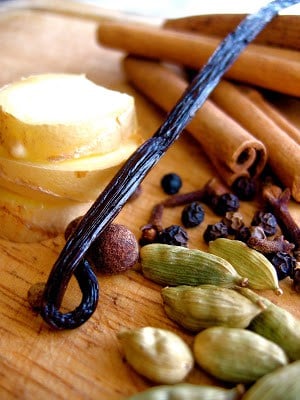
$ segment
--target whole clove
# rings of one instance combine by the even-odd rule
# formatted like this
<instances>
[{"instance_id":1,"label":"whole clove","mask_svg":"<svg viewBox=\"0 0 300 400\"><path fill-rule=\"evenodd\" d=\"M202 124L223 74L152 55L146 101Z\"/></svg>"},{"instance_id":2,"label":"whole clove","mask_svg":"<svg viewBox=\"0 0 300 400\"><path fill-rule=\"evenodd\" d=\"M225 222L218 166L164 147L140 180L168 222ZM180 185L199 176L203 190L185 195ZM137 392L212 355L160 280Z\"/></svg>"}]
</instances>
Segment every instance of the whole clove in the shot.
<instances>
[{"instance_id":1,"label":"whole clove","mask_svg":"<svg viewBox=\"0 0 300 400\"><path fill-rule=\"evenodd\" d=\"M289 211L288 205L290 200L291 194L289 189L281 190L281 188L273 184L268 182L263 189L263 196L267 203L271 207L281 229L286 239L295 244L295 250L300 249L300 228L297 223L293 218Z\"/></svg>"},{"instance_id":2,"label":"whole clove","mask_svg":"<svg viewBox=\"0 0 300 400\"><path fill-rule=\"evenodd\" d=\"M141 227L142 234L139 243L142 246L152 243L156 242L158 240L158 236L160 232L161 232L163 228L162 225L162 221L163 211L164 207L163 204L158 204L153 207L149 220L147 224Z\"/></svg>"},{"instance_id":3,"label":"whole clove","mask_svg":"<svg viewBox=\"0 0 300 400\"><path fill-rule=\"evenodd\" d=\"M280 236L272 240L265 238L260 238L252 236L248 239L247 244L248 246L264 254L283 252L284 253L288 253L292 251L294 249L295 245L285 240L283 236Z\"/></svg>"}]
</instances>

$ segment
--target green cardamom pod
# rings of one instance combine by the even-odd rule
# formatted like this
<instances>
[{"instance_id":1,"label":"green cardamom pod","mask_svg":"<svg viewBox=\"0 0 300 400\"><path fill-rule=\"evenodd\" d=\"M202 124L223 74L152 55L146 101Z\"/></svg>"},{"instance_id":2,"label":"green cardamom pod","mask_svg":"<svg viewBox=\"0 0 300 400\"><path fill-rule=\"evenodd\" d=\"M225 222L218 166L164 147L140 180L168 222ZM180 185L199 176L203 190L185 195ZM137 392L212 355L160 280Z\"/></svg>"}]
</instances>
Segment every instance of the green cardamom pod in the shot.
<instances>
[{"instance_id":1,"label":"green cardamom pod","mask_svg":"<svg viewBox=\"0 0 300 400\"><path fill-rule=\"evenodd\" d=\"M209 243L209 251L213 254L223 258L232 264L236 271L243 276L247 276L249 280L249 288L260 290L267 289L273 289L278 295L282 294L282 290L280 289L277 275L275 269L271 263L262 253L250 248L243 242L225 238L219 238Z\"/></svg>"},{"instance_id":2,"label":"green cardamom pod","mask_svg":"<svg viewBox=\"0 0 300 400\"><path fill-rule=\"evenodd\" d=\"M118 337L122 345L127 362L140 374L154 382L164 384L171 384L181 382L188 374L194 366L194 358L191 350L181 337L174 333L168 330L151 327L144 327L131 330L124 330L119 333Z\"/></svg>"},{"instance_id":3,"label":"green cardamom pod","mask_svg":"<svg viewBox=\"0 0 300 400\"><path fill-rule=\"evenodd\" d=\"M169 318L188 330L198 332L202 329L213 326L225 326L239 328L244 328L248 326L251 320L261 312L264 308L257 303L251 301L244 296L231 289L212 285L203 285L194 287L188 286L166 287L161 290L165 311Z\"/></svg>"},{"instance_id":4,"label":"green cardamom pod","mask_svg":"<svg viewBox=\"0 0 300 400\"><path fill-rule=\"evenodd\" d=\"M249 329L272 341L280 346L284 350L291 361L300 360L300 320L296 318L288 311L273 303L269 300L260 296L249 289L246 288L236 289L248 299L265 304L265 309L252 320L249 326Z\"/></svg>"},{"instance_id":5,"label":"green cardamom pod","mask_svg":"<svg viewBox=\"0 0 300 400\"><path fill-rule=\"evenodd\" d=\"M211 327L197 334L194 343L194 354L196 361L201 368L215 377L224 381L243 383L251 383L274 370L287 364L288 360L284 351L276 344L251 331L245 329L222 327Z\"/></svg>"},{"instance_id":6,"label":"green cardamom pod","mask_svg":"<svg viewBox=\"0 0 300 400\"><path fill-rule=\"evenodd\" d=\"M190 249L183 247L156 243L143 246L140 251L140 256L142 271L145 277L161 285L168 286L189 285L194 286L204 284L213 284L218 286L231 287L238 285L244 286L247 285L247 279L240 276L231 264L227 261L210 253L195 249Z\"/></svg>"},{"instance_id":7,"label":"green cardamom pod","mask_svg":"<svg viewBox=\"0 0 300 400\"><path fill-rule=\"evenodd\" d=\"M195 400L236 400L240 398L242 391L238 385L236 388L228 389L217 387L210 386L206 385L200 385L185 383L181 383L173 385L163 385L154 387L139 393L128 398L125 400Z\"/></svg>"},{"instance_id":8,"label":"green cardamom pod","mask_svg":"<svg viewBox=\"0 0 300 400\"><path fill-rule=\"evenodd\" d=\"M288 365L278 369L266 375L260 379L255 382L253 386L246 392L242 399L247 400L299 400L300 390L300 360L292 362Z\"/></svg>"}]
</instances>

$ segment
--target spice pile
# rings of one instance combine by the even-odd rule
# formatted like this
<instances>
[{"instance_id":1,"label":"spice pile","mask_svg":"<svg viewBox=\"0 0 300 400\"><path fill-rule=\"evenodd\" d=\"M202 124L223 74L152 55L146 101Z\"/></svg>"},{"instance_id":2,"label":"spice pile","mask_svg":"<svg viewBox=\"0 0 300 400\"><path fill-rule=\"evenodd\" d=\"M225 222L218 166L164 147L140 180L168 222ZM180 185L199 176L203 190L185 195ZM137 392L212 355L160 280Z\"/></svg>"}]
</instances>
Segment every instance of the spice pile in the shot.
<instances>
[{"instance_id":1,"label":"spice pile","mask_svg":"<svg viewBox=\"0 0 300 400\"><path fill-rule=\"evenodd\" d=\"M243 399L258 399L262 392L266 399L280 399L287 389L291 399L295 399L300 388L295 377L300 371L300 321L287 311L258 294L257 290L265 289L274 290L277 295L282 293L278 281L286 276L295 277L297 242L290 242L284 239L280 226L287 228L285 224L292 221L288 209L284 209L283 215L277 212L278 220L270 210L260 210L255 213L249 227L245 225L239 210L240 200L245 200L247 196L232 193L215 179L207 183L203 189L189 193L179 194L182 184L180 176L173 173L162 177L161 188L171 196L154 206L149 224L142 228L141 249L134 235L124 225L110 224L88 252L87 257L99 272L113 274L129 270L139 259L142 274L147 278L161 285L162 305L167 316L182 328L195 335L192 348L178 335L168 330L148 326L142 328L119 331L118 336L127 362L134 370L158 386L132 396L130 400L156 399L160 396L176 396L181 399L192 398ZM205 212L201 202L211 207L217 215L222 216L222 220L204 230L204 237L208 244L208 251L188 248L188 229L197 227L205 221ZM196 365L224 384L227 388L182 383ZM163 209L182 205L182 226L174 225L162 228ZM44 285L39 284L31 288L28 298L33 308L38 310ZM275 192L279 203L283 192L277 186L269 184L263 186L265 198L274 200ZM79 217L69 225L65 233L66 240L72 234L80 221ZM248 197L252 199L258 188L250 182L241 182L240 187L252 188ZM223 225L225 234L212 234L212 227Z\"/></svg>"},{"instance_id":2,"label":"spice pile","mask_svg":"<svg viewBox=\"0 0 300 400\"><path fill-rule=\"evenodd\" d=\"M202 191L178 195L182 182L176 174L167 174L161 181L162 188L167 192L171 188L173 195L166 200L154 206L149 224L143 227L140 254L141 271L145 277L163 286L161 290L162 302L166 315L181 327L195 334L191 350L183 341L179 346L180 337L175 337L173 332L151 327L123 331L118 334L127 361L132 368L158 386L132 396L129 400L167 398L173 395L181 399L189 398L252 399L263 398L272 400L286 398L286 390L290 399L296 399L300 388L297 375L300 371L300 321L287 311L258 294L256 290L271 289L281 295L278 280L289 276L294 278L297 264L293 252L297 247L297 242L290 242L284 239L280 226L284 228L287 220L291 221L287 207L282 214L273 206L279 221L269 209L256 211L250 226L246 227L239 211L239 199L234 193L216 194L210 181ZM227 235L216 235L208 239L208 252L188 248L188 235L184 229L200 225L205 218L200 200L205 200L222 219L218 224L222 224ZM228 386L224 388L182 383L195 365ZM183 206L181 217L183 226L162 227L162 213L167 204ZM264 187L266 200L271 198L269 193L284 193L277 186L268 184ZM179 230L185 233L185 242L182 234L178 235ZM167 243L165 232L170 232ZM203 236L208 236L206 228Z\"/></svg>"},{"instance_id":3,"label":"spice pile","mask_svg":"<svg viewBox=\"0 0 300 400\"><path fill-rule=\"evenodd\" d=\"M299 53L288 39L288 34L298 23L291 16L285 19L280 16L275 19L281 26L278 36L287 38L279 43L275 38L276 29L271 29L260 45L249 44L233 65L224 75L203 105L195 114L191 122L185 129L201 144L202 149L226 184L230 187L239 177L259 177L267 162L284 185L290 189L293 197L296 201L300 201L299 180L300 157L298 149L300 141L299 129L273 106L265 94L267 90L292 96L299 97ZM128 81L149 100L168 113L187 87L192 70L193 78L197 72L207 61L228 29L217 38L215 33L207 32L210 22L208 16L194 16L188 18L170 20L160 26L154 26L116 22L108 22L100 25L97 34L98 42L104 46L124 52L123 68ZM227 20L225 16L215 15L214 23L218 19L218 25ZM267 26L264 32L269 31Z\"/></svg>"},{"instance_id":4,"label":"spice pile","mask_svg":"<svg viewBox=\"0 0 300 400\"><path fill-rule=\"evenodd\" d=\"M227 238L246 243L248 247L256 250L264 255L268 259L275 269L279 280L289 277L293 280L293 287L299 292L299 274L297 264L299 257L300 230L297 224L293 219L288 210L289 190L282 191L280 187L267 180L262 185L262 195L264 199L264 206L255 212L248 227L245 223L239 210L241 201L252 200L259 190L258 182L247 178L240 178L238 183L229 190L216 179L210 180L203 188L196 191L182 194L178 193L181 187L181 179L176 173L164 175L161 181L161 185L166 194L170 194L169 190L170 186L174 194L153 207L150 219L146 225L141 228L142 232L140 242L141 246L152 243L161 243L180 246L188 246L188 228L193 228L203 223L205 216L203 204L208 205L216 215L221 216L220 221L206 226L203 235L204 240L207 244L220 238ZM181 217L182 225L173 225L163 228L162 223L164 208L184 206L181 211ZM221 257L226 258L226 254L222 251ZM210 244L210 249L215 248ZM224 247L228 248L228 243Z\"/></svg>"}]
</instances>

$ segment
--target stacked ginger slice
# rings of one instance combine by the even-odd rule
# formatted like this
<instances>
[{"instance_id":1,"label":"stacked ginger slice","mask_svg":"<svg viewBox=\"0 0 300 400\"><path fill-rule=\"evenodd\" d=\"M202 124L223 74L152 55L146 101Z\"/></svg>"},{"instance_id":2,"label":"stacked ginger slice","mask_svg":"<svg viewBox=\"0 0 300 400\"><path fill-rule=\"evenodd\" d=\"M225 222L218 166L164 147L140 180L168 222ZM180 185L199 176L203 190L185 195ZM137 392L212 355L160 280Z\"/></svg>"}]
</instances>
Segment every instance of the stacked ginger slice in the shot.
<instances>
[{"instance_id":1,"label":"stacked ginger slice","mask_svg":"<svg viewBox=\"0 0 300 400\"><path fill-rule=\"evenodd\" d=\"M110 90L97 85L83 75L63 74L44 74L32 76L10 84L0 89L0 201L1 237L12 241L29 242L45 240L63 232L69 222L78 216L83 215L115 173L119 165L123 163L141 142L137 129L134 99L129 95Z\"/></svg>"}]
</instances>

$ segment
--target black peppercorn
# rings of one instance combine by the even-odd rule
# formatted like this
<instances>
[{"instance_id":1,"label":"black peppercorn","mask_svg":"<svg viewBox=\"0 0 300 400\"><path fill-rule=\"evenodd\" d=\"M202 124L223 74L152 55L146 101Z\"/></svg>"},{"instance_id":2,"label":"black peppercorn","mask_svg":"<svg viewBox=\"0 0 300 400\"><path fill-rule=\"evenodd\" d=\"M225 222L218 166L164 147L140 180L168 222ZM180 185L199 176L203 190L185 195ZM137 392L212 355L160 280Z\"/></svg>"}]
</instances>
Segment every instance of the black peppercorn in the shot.
<instances>
[{"instance_id":1,"label":"black peppercorn","mask_svg":"<svg viewBox=\"0 0 300 400\"><path fill-rule=\"evenodd\" d=\"M229 236L228 228L226 224L223 224L225 223L221 221L214 224L211 224L207 226L205 231L204 232L203 237L206 243L217 239L218 238L225 238Z\"/></svg>"},{"instance_id":2,"label":"black peppercorn","mask_svg":"<svg viewBox=\"0 0 300 400\"><path fill-rule=\"evenodd\" d=\"M231 193L225 193L217 197L217 200L214 205L214 212L219 215L224 216L227 212L232 211L236 211L238 210L240 205L239 200L237 196Z\"/></svg>"},{"instance_id":3,"label":"black peppercorn","mask_svg":"<svg viewBox=\"0 0 300 400\"><path fill-rule=\"evenodd\" d=\"M161 186L165 193L170 195L178 193L182 185L182 181L180 177L180 176L175 173L170 173L165 175L164 175L162 179L161 180Z\"/></svg>"},{"instance_id":4,"label":"black peppercorn","mask_svg":"<svg viewBox=\"0 0 300 400\"><path fill-rule=\"evenodd\" d=\"M271 236L275 234L277 230L277 226L278 228L276 217L271 213L269 212L259 211L257 212L256 212L251 222L252 227L253 226L260 226L264 231L266 235L267 236Z\"/></svg>"},{"instance_id":5,"label":"black peppercorn","mask_svg":"<svg viewBox=\"0 0 300 400\"><path fill-rule=\"evenodd\" d=\"M182 210L181 218L182 224L183 222L184 227L189 228L194 227L199 225L203 222L205 214L203 207L197 202L193 202L189 204Z\"/></svg>"},{"instance_id":6,"label":"black peppercorn","mask_svg":"<svg viewBox=\"0 0 300 400\"><path fill-rule=\"evenodd\" d=\"M277 254L273 254L268 257L275 269L279 280L281 280L287 277L288 276L293 277L295 265L296 265L296 261L294 257L287 253L279 252L275 253Z\"/></svg>"},{"instance_id":7,"label":"black peppercorn","mask_svg":"<svg viewBox=\"0 0 300 400\"><path fill-rule=\"evenodd\" d=\"M255 197L257 189L257 184L255 180L251 178L243 176L238 178L237 178L232 185L231 188L235 195L237 195L240 200L251 200Z\"/></svg>"},{"instance_id":8,"label":"black peppercorn","mask_svg":"<svg viewBox=\"0 0 300 400\"><path fill-rule=\"evenodd\" d=\"M178 225L171 225L160 232L158 236L158 242L160 243L172 245L183 246L187 246L188 239L188 235L184 228Z\"/></svg>"}]
</instances>

